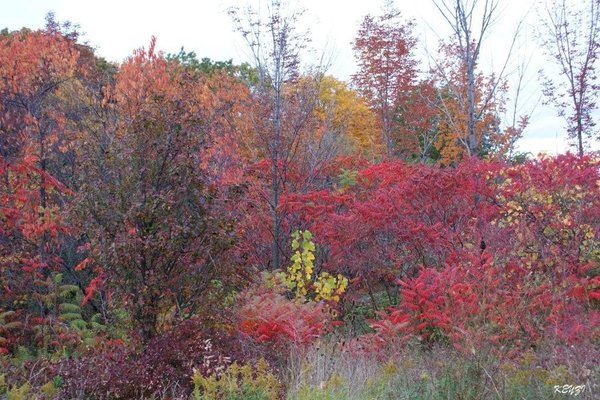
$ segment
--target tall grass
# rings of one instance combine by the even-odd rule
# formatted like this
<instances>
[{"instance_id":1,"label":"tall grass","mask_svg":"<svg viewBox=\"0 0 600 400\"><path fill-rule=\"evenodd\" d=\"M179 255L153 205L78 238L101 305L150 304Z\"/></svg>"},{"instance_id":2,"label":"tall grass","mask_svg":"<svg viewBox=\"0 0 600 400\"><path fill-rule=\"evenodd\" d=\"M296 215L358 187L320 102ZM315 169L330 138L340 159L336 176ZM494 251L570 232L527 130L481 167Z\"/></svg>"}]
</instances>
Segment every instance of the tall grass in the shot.
<instances>
[{"instance_id":1,"label":"tall grass","mask_svg":"<svg viewBox=\"0 0 600 400\"><path fill-rule=\"evenodd\" d=\"M337 342L321 341L310 348L293 352L288 365L286 381L288 387L287 398L291 400L335 400L406 399L416 400L443 399L520 399L600 399L600 352L597 347L550 346L534 350L525 350L516 360L502 361L495 358L492 351L479 350L467 355L444 346L425 349L417 344L410 345L399 350L377 355L368 353L358 354L345 352ZM555 386L573 385L573 393L557 393Z\"/></svg>"}]
</instances>

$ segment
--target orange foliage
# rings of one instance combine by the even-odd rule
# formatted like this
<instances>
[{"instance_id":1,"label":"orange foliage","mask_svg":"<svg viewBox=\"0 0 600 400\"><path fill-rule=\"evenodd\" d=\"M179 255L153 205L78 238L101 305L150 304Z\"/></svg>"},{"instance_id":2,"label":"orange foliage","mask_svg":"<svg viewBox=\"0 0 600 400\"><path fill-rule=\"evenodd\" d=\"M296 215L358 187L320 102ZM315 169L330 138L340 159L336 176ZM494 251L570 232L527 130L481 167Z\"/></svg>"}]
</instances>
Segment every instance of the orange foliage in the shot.
<instances>
[{"instance_id":1,"label":"orange foliage","mask_svg":"<svg viewBox=\"0 0 600 400\"><path fill-rule=\"evenodd\" d=\"M319 101L316 111L319 120L326 130L330 130L340 132L351 146L345 153L354 153L358 150L368 158L374 159L382 153L381 132L374 114L369 108L364 100L344 83L331 76L326 76L320 80L319 91Z\"/></svg>"},{"instance_id":2,"label":"orange foliage","mask_svg":"<svg viewBox=\"0 0 600 400\"><path fill-rule=\"evenodd\" d=\"M500 115L505 112L506 98L508 87L505 80L499 81L494 75L486 76L482 73L476 73L475 78L475 130L476 142L479 148L479 154L469 154L468 124L469 120L467 103L468 89L466 67L460 60L458 56L458 48L447 45L442 47L442 53L446 61L440 69L434 74L434 78L440 85L437 102L440 113L439 135L435 145L441 156L440 162L444 165L456 163L468 156L499 155L504 155L512 146L521 133L527 123L527 119L522 119L521 123L505 130L501 128Z\"/></svg>"}]
</instances>

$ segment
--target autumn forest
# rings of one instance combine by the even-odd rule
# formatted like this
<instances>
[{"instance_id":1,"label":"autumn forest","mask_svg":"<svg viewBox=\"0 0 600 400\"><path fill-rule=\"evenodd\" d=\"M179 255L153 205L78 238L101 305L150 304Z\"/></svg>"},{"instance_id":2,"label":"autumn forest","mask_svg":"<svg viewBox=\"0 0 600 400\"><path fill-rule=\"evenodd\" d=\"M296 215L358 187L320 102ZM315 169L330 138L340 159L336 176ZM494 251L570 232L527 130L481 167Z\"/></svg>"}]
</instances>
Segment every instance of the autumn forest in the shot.
<instances>
[{"instance_id":1,"label":"autumn forest","mask_svg":"<svg viewBox=\"0 0 600 400\"><path fill-rule=\"evenodd\" d=\"M453 33L440 41L435 59L426 65L417 55L416 22L403 16L400 2L386 2L380 14L363 16L352 45L358 69L348 82L330 75L318 56L307 60L308 33L302 30L302 10L282 0L271 0L228 9L232 28L247 45L248 62L215 61L184 49L161 53L153 37L121 63L108 62L81 38L80 28L49 12L45 28L0 31L0 399L299 399L529 399L600 398L600 171L599 134L595 123L600 47L600 0L548 0L541 13L537 39L558 74L542 75L544 100L564 119L572 151L554 156L520 153L515 145L526 132L531 116L512 107L520 89L510 85L505 68L487 72L481 59L488 29L498 21L500 0L432 0Z\"/></svg>"}]
</instances>

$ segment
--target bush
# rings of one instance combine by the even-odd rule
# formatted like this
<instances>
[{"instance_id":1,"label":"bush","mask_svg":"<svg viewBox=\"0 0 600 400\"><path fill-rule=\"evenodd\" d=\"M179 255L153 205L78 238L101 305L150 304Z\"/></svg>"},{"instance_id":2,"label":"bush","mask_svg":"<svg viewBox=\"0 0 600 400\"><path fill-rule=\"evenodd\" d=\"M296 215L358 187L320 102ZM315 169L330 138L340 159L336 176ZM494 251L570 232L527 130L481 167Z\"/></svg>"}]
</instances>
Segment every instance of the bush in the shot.
<instances>
[{"instance_id":1,"label":"bush","mask_svg":"<svg viewBox=\"0 0 600 400\"><path fill-rule=\"evenodd\" d=\"M127 399L145 397L168 393L172 396L189 396L192 391L191 379L194 370L204 376L222 372L234 361L243 362L249 355L243 351L239 338L223 331L203 329L198 320L190 320L180 324L170 332L151 341L140 353L122 343L115 343L102 351L88 355L84 358L64 361L55 367L55 373L63 378L64 386L61 395L70 398L101 399L105 398L118 399Z\"/></svg>"}]
</instances>

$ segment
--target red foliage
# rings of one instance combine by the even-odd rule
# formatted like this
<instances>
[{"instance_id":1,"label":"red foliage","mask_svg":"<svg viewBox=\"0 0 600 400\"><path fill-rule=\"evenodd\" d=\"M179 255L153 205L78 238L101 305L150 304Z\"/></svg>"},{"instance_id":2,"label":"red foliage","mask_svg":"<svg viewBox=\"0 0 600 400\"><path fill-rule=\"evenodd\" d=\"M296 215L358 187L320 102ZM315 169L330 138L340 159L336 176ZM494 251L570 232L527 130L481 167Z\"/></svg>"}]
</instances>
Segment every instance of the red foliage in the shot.
<instances>
[{"instance_id":1,"label":"red foliage","mask_svg":"<svg viewBox=\"0 0 600 400\"><path fill-rule=\"evenodd\" d=\"M106 88L103 108L109 115L101 132L85 136L79 152L81 185L75 201L76 218L91 244L91 256L98 267L94 269L96 277L90 281L83 303L87 302L103 287L112 291L117 299L130 313L134 326L148 341L169 326L158 317L177 309L175 319L187 318L190 312L212 313L211 307L219 307L217 296L226 292L220 289L238 278L227 251L235 244L234 222L237 216L235 205L241 173L234 134L237 128L235 116L240 113L246 89L241 83L226 75L216 74L209 76L190 74L178 64L167 60L155 47L154 38L147 49L138 49L121 67L115 77L115 83Z\"/></svg>"},{"instance_id":2,"label":"red foliage","mask_svg":"<svg viewBox=\"0 0 600 400\"><path fill-rule=\"evenodd\" d=\"M414 21L403 21L400 12L392 7L385 7L383 15L374 17L370 15L365 16L360 26L354 45L358 67L358 72L352 77L359 91L379 117L379 122L387 152L388 159L393 155L398 127L398 118L397 111L406 102L408 93L412 88L416 75L416 62L412 52L416 45L416 40L412 32L414 28Z\"/></svg>"},{"instance_id":3,"label":"red foliage","mask_svg":"<svg viewBox=\"0 0 600 400\"><path fill-rule=\"evenodd\" d=\"M200 319L192 319L180 324L174 329L152 340L140 351L118 339L105 341L92 351L77 358L60 360L56 362L45 360L28 362L18 369L8 367L6 379L10 386L26 379L32 387L38 387L59 377L63 382L58 398L125 399L158 397L167 394L175 398L189 398L193 388L191 378L194 369L206 376L223 371L232 362L243 363L255 360L265 356L248 347L240 337L222 330L206 329Z\"/></svg>"},{"instance_id":4,"label":"red foliage","mask_svg":"<svg viewBox=\"0 0 600 400\"><path fill-rule=\"evenodd\" d=\"M235 312L237 316L240 331L260 343L267 342L286 345L291 343L301 345L310 343L315 339L327 332L330 327L329 322L331 315L327 311L324 303L304 302L297 300L291 300L274 290L259 287L250 289L243 294L239 300L239 307Z\"/></svg>"},{"instance_id":5,"label":"red foliage","mask_svg":"<svg viewBox=\"0 0 600 400\"><path fill-rule=\"evenodd\" d=\"M59 101L57 93L64 84L85 71L83 65L79 63L79 52L74 41L56 31L52 24L43 31L26 31L0 36L0 142L0 261L0 306L15 312L13 318L23 320L22 328L29 328L28 317L29 308L35 304L36 280L43 279L52 271L62 267L62 261L59 256L62 237L71 230L62 214L64 203L73 193L53 175L53 165L63 163L63 147L68 130L64 113L56 105ZM22 330L13 329L9 334L16 334ZM37 306L35 314L41 313Z\"/></svg>"},{"instance_id":6,"label":"red foliage","mask_svg":"<svg viewBox=\"0 0 600 400\"><path fill-rule=\"evenodd\" d=\"M423 341L450 340L457 348L469 349L487 342L507 353L551 337L568 342L594 339L599 334L600 314L592 305L598 297L597 259L600 212L599 161L566 155L555 158L544 158L513 167L473 160L461 164L456 168L439 169L421 165L407 166L399 162L379 164L359 172L356 186L347 192L324 191L288 196L284 205L315 233L328 258L322 267L352 277L355 300L360 289L377 290L378 282L388 288L394 281L399 284L400 302L372 324L377 333L374 344L399 335L404 337L417 336Z\"/></svg>"},{"instance_id":7,"label":"red foliage","mask_svg":"<svg viewBox=\"0 0 600 400\"><path fill-rule=\"evenodd\" d=\"M344 274L352 283L340 308L371 302L365 314L379 310L372 332L353 341L351 346L381 348L386 342L416 338L426 344L444 340L467 352L485 343L505 356L546 341L568 343L593 342L600 333L600 159L566 155L513 165L469 159L450 169L391 161L372 165L359 155L336 160L320 127L306 82L295 88L285 82L285 107L275 104L277 123L253 90L226 73L196 73L155 51L154 40L118 67L105 64L51 21L47 29L0 36L0 355L23 346L50 352L81 344L88 333L108 330L114 336L141 337L142 348L133 350L126 340L109 341L86 358L62 361L51 370L65 379L65 396L97 395L122 399L165 391L174 381L189 393L191 367L202 367L207 374L216 370L204 356L218 361L218 367L245 357L236 337L203 328L219 325L212 316L225 310L233 294L242 291L233 313L243 338L268 346L306 345L335 326L328 304L291 300L278 288L247 287L253 273L287 258L285 241L293 229L310 229L320 245L313 273ZM378 112L390 159L399 142L407 143L407 150L425 160L435 144L448 164L463 158L456 141L465 129L449 130L428 100L436 90L430 81L415 86L413 22L401 23L395 10L388 9L382 17L366 17L355 45L361 66L354 79L371 107ZM69 286L69 303L77 312L61 313L61 286ZM497 123L495 115L483 115L481 136ZM509 145L485 133L494 147ZM86 323L69 324L68 313ZM450 114L464 112L456 101ZM480 78L481 90L494 81ZM204 323L180 321L202 316ZM263 132L271 132L276 140L265 140ZM445 129L440 147L435 136ZM81 308L74 307L73 300L82 300Z\"/></svg>"},{"instance_id":8,"label":"red foliage","mask_svg":"<svg viewBox=\"0 0 600 400\"><path fill-rule=\"evenodd\" d=\"M497 165L478 162L464 164L457 169L440 169L420 165L408 166L400 162L389 162L367 168L358 173L358 183L350 192L338 193L330 191L313 192L303 195L291 195L284 199L284 206L294 210L300 220L309 225L309 229L315 233L321 245L329 247L331 256L324 267L354 277L384 278L390 274L398 275L399 269L405 274L423 264L429 267L441 267L449 252L459 252L466 247L479 246L481 238L477 228L478 223L489 220L495 211L493 203L493 190L486 185L485 173L496 170Z\"/></svg>"}]
</instances>

